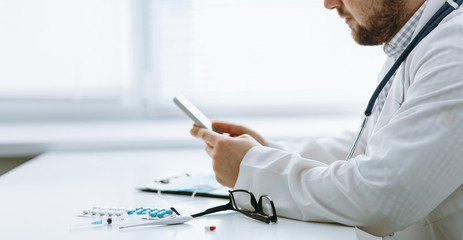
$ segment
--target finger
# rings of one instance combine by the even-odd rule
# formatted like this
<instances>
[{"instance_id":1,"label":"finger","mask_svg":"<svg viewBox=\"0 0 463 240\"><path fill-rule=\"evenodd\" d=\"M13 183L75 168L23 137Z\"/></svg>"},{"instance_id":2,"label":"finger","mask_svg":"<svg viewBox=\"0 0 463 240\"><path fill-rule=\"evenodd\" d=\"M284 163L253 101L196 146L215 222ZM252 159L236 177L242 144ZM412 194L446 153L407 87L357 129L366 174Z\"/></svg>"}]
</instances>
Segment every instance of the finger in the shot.
<instances>
[{"instance_id":1,"label":"finger","mask_svg":"<svg viewBox=\"0 0 463 240\"><path fill-rule=\"evenodd\" d=\"M246 127L228 122L226 121L212 121L212 126L214 130L215 131L219 132L228 133L232 136L237 136L242 135L242 134L247 132L248 130Z\"/></svg>"},{"instance_id":2,"label":"finger","mask_svg":"<svg viewBox=\"0 0 463 240\"><path fill-rule=\"evenodd\" d=\"M200 131L205 130L205 128L200 127L197 125L195 123L190 131L190 134L195 137L197 138L201 138L201 135L199 134L205 134Z\"/></svg>"},{"instance_id":3,"label":"finger","mask_svg":"<svg viewBox=\"0 0 463 240\"><path fill-rule=\"evenodd\" d=\"M201 139L208 144L212 145L210 146L215 146L215 142L221 137L225 137L216 133L204 128L198 127L193 127L190 132L192 135L196 137Z\"/></svg>"},{"instance_id":4,"label":"finger","mask_svg":"<svg viewBox=\"0 0 463 240\"><path fill-rule=\"evenodd\" d=\"M198 134L199 128L196 124L194 124L190 131L190 134L193 136L198 138Z\"/></svg>"}]
</instances>

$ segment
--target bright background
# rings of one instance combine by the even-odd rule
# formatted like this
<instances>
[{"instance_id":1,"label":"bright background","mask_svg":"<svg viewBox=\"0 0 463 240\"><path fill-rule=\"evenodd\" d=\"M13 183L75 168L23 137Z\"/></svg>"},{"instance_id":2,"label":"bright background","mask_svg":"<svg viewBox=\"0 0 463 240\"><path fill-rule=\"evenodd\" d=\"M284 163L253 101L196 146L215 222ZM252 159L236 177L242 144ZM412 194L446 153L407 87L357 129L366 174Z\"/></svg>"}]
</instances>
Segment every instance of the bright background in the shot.
<instances>
[{"instance_id":1,"label":"bright background","mask_svg":"<svg viewBox=\"0 0 463 240\"><path fill-rule=\"evenodd\" d=\"M166 0L1 0L0 5L0 80L0 105L9 109L7 117L22 119L47 118L34 111L33 116L28 116L27 107L33 105L51 118L72 115L81 110L81 118L104 117L116 117L113 111L124 112L121 116L171 116L179 113L171 102L173 96L182 93L207 112L220 114L263 115L292 114L320 114L354 109L360 113L374 86L383 57L380 47L360 47L351 39L350 30L336 12L324 9L322 1L294 0ZM102 112L89 114L85 107L94 109L101 106Z\"/></svg>"},{"instance_id":2,"label":"bright background","mask_svg":"<svg viewBox=\"0 0 463 240\"><path fill-rule=\"evenodd\" d=\"M176 94L184 94L211 118L243 121L272 137L292 137L300 134L321 135L323 130L334 132L345 127L355 127L375 84L384 56L381 47L365 47L357 45L350 36L350 30L336 12L324 9L322 1L304 0L0 0L0 132L0 155L36 154L49 150L97 148L150 148L186 142L200 143L187 134L192 123L171 102Z\"/></svg>"}]
</instances>

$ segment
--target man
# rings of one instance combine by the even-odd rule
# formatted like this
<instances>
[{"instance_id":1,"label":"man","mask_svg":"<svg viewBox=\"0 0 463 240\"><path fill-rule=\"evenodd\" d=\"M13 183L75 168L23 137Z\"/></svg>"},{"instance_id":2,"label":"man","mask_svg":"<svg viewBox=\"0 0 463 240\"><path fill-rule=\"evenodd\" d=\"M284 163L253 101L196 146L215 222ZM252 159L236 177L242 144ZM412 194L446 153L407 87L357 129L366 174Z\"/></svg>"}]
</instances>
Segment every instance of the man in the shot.
<instances>
[{"instance_id":1,"label":"man","mask_svg":"<svg viewBox=\"0 0 463 240\"><path fill-rule=\"evenodd\" d=\"M194 126L191 131L192 135L205 141L208 154L213 158L213 167L218 181L225 186L246 189L258 195L265 193L273 197L279 215L307 221L335 222L358 227L374 235L395 239L463 239L463 30L463 9L460 7L449 15L413 50L394 75L392 83L383 89L353 157L348 161L344 161L355 138L354 133L331 139L307 139L276 143L265 140L259 135L246 127L224 122L214 122L214 128L230 135L222 135ZM352 30L353 39L363 45L384 44L384 49L388 57L379 78L382 78L411 40L445 2L440 0L325 0L325 8L336 9Z\"/></svg>"}]
</instances>

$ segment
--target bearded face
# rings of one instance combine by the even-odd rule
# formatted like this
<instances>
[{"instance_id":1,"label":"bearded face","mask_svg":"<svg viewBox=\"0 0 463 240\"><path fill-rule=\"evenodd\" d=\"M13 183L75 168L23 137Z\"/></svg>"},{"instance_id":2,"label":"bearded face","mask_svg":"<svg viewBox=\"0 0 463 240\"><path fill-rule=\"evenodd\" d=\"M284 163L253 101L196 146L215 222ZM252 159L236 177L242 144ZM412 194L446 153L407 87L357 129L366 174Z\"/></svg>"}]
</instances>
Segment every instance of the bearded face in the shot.
<instances>
[{"instance_id":1,"label":"bearded face","mask_svg":"<svg viewBox=\"0 0 463 240\"><path fill-rule=\"evenodd\" d=\"M352 36L356 42L362 45L379 45L390 41L400 29L407 18L407 4L406 0L359 0L363 2L355 4L355 1L351 1L350 9L347 9L346 5L342 5L336 9L342 18L345 18L347 23L352 30Z\"/></svg>"}]
</instances>

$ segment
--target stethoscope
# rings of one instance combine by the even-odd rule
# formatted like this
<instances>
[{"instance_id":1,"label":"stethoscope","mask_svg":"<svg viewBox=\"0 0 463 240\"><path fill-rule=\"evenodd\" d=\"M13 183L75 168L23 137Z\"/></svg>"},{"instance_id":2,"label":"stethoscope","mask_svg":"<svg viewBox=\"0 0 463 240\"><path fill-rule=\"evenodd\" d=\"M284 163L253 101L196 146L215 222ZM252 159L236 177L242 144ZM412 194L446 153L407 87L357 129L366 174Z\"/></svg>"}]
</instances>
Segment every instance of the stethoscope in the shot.
<instances>
[{"instance_id":1,"label":"stethoscope","mask_svg":"<svg viewBox=\"0 0 463 240\"><path fill-rule=\"evenodd\" d=\"M380 93L400 66L410 53L418 44L422 40L431 32L435 29L444 18L453 11L457 9L462 4L463 0L447 0L445 4L438 10L426 24L423 28L416 36L407 47L404 51L399 57L381 81L375 90L371 97L369 101L366 109L364 113L364 117L359 131L354 142L346 159L347 160L351 159L353 154L356 149L362 134L368 122L369 117L371 114L375 103Z\"/></svg>"}]
</instances>

